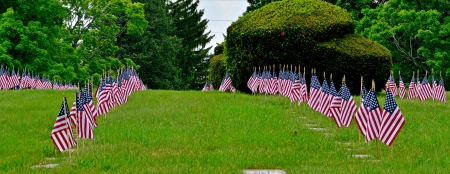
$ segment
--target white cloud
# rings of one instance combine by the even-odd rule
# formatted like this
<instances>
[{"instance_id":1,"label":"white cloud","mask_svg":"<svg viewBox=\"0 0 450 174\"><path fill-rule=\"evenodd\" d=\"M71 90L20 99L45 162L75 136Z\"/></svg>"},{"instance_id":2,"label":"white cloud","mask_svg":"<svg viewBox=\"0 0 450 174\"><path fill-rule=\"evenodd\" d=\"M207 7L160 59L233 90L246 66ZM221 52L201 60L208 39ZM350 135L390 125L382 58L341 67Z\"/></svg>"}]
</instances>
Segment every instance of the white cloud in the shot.
<instances>
[{"instance_id":1,"label":"white cloud","mask_svg":"<svg viewBox=\"0 0 450 174\"><path fill-rule=\"evenodd\" d=\"M211 42L206 46L213 46L210 52L211 54L213 51L213 49L216 43L220 43L224 41L223 34L227 35L226 34L226 30L231 23L239 18L245 11L248 4L246 0L237 1L235 0L200 0L198 9L204 9L204 15L203 17L209 20L208 26L206 31L212 31L211 35L215 35Z\"/></svg>"}]
</instances>

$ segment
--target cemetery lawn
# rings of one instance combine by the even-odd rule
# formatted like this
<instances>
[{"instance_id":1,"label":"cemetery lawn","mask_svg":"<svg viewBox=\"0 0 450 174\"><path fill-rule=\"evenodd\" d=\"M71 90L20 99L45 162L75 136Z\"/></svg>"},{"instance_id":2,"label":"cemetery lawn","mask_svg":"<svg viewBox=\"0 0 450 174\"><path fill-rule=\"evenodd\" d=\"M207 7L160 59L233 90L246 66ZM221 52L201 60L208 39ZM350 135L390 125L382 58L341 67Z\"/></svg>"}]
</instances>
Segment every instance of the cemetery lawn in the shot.
<instances>
[{"instance_id":1,"label":"cemetery lawn","mask_svg":"<svg viewBox=\"0 0 450 174\"><path fill-rule=\"evenodd\" d=\"M299 106L290 103L285 97L217 92L148 90L134 92L130 97L128 103L113 109L107 115L99 116L97 122L99 126L93 130L96 140L79 140L74 152L59 153L51 140L50 135L62 102L62 95L66 94L70 107L74 99L74 91L39 90L4 91L0 90L0 173L235 173L242 173L242 169L280 169L290 173L447 173L450 169L450 105L430 99L423 101L395 98L407 122L394 142L392 148L385 145L378 140L365 143L354 121L349 128L343 127L337 128L332 119L313 111L304 103ZM30 169L37 164L60 164L52 169L44 168ZM378 100L383 108L385 95L380 93ZM356 102L359 107L359 96L353 96ZM354 155L371 155L363 159Z\"/></svg>"}]
</instances>

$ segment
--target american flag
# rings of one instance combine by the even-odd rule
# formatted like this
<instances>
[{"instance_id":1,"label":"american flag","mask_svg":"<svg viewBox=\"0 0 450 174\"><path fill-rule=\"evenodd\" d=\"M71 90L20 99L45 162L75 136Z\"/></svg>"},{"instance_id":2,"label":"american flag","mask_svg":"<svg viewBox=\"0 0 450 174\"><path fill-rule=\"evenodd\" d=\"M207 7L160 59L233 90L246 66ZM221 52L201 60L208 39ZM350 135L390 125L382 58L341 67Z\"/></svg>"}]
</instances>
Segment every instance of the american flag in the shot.
<instances>
[{"instance_id":1,"label":"american flag","mask_svg":"<svg viewBox=\"0 0 450 174\"><path fill-rule=\"evenodd\" d=\"M278 92L281 96L282 94L282 90L283 86L282 85L284 76L284 72L280 69L279 71L277 83L278 85L277 90L278 88Z\"/></svg>"},{"instance_id":2,"label":"american flag","mask_svg":"<svg viewBox=\"0 0 450 174\"><path fill-rule=\"evenodd\" d=\"M328 110L330 101L329 89L326 78L324 78L322 85L322 87L320 93L321 102L319 108L320 113L321 113L326 116L331 116L328 114Z\"/></svg>"},{"instance_id":3,"label":"american flag","mask_svg":"<svg viewBox=\"0 0 450 174\"><path fill-rule=\"evenodd\" d=\"M383 118L381 126L380 139L382 142L389 146L391 146L393 142L404 125L405 124L405 120L391 93L389 89L386 93L386 97L382 117Z\"/></svg>"},{"instance_id":4,"label":"american flag","mask_svg":"<svg viewBox=\"0 0 450 174\"><path fill-rule=\"evenodd\" d=\"M76 96L77 117L78 124L77 135L81 138L94 139L93 130L91 130L95 127L93 127L94 123L93 123L91 118L88 117L87 113L84 108L84 98L83 94L84 94L81 90L78 94L77 98Z\"/></svg>"},{"instance_id":5,"label":"american flag","mask_svg":"<svg viewBox=\"0 0 450 174\"><path fill-rule=\"evenodd\" d=\"M3 68L3 65L0 70L0 88L2 88L6 90L9 89L11 85L9 81L9 75L7 73L9 72Z\"/></svg>"},{"instance_id":6,"label":"american flag","mask_svg":"<svg viewBox=\"0 0 450 174\"><path fill-rule=\"evenodd\" d=\"M19 69L17 72L17 74L13 68L12 73L10 79L11 83L13 86L14 87L18 86L19 85L20 85L19 77L18 75L19 71L18 73Z\"/></svg>"},{"instance_id":7,"label":"american flag","mask_svg":"<svg viewBox=\"0 0 450 174\"><path fill-rule=\"evenodd\" d=\"M213 81L210 81L209 86L209 90L212 90L210 91L214 90L214 88L212 82Z\"/></svg>"},{"instance_id":8,"label":"american flag","mask_svg":"<svg viewBox=\"0 0 450 174\"><path fill-rule=\"evenodd\" d=\"M399 73L399 97L403 99L405 95L406 91L405 86L402 79L401 75Z\"/></svg>"},{"instance_id":9,"label":"american flag","mask_svg":"<svg viewBox=\"0 0 450 174\"><path fill-rule=\"evenodd\" d=\"M361 94L361 101L360 106L357 111L355 115L355 120L357 124L361 134L366 137L366 133L369 114L368 100L364 100L367 98L367 93L366 89L364 85L362 85Z\"/></svg>"},{"instance_id":10,"label":"american flag","mask_svg":"<svg viewBox=\"0 0 450 174\"><path fill-rule=\"evenodd\" d=\"M293 102L299 100L301 96L300 91L301 85L300 87L300 82L298 74L294 73L291 74L292 87L290 89L290 93L289 95L292 103Z\"/></svg>"},{"instance_id":11,"label":"american flag","mask_svg":"<svg viewBox=\"0 0 450 174\"><path fill-rule=\"evenodd\" d=\"M321 86L320 83L317 78L316 74L313 74L311 77L311 78L310 97L308 103L309 106L313 109L317 111L319 111L320 99L321 101L320 94L320 90Z\"/></svg>"},{"instance_id":12,"label":"american flag","mask_svg":"<svg viewBox=\"0 0 450 174\"><path fill-rule=\"evenodd\" d=\"M78 93L77 91L75 94L76 96L71 108L70 113L70 117L71 123L75 125L75 127L78 127L77 124L78 123L77 118L77 107L76 102L79 94Z\"/></svg>"},{"instance_id":13,"label":"american flag","mask_svg":"<svg viewBox=\"0 0 450 174\"><path fill-rule=\"evenodd\" d=\"M253 82L251 91L254 93L257 93L258 91L259 86L261 81L261 77L259 76L261 76L260 72L257 72L255 75L254 80ZM223 81L222 82L223 84Z\"/></svg>"},{"instance_id":14,"label":"american flag","mask_svg":"<svg viewBox=\"0 0 450 174\"><path fill-rule=\"evenodd\" d=\"M432 90L430 85L428 81L427 75L425 75L423 79L421 87L419 91L419 99L422 101L427 99L431 97L432 95Z\"/></svg>"},{"instance_id":15,"label":"american flag","mask_svg":"<svg viewBox=\"0 0 450 174\"><path fill-rule=\"evenodd\" d=\"M415 84L415 96L420 99L420 96L419 95L422 87L422 83L420 81L419 74L417 77L417 80Z\"/></svg>"},{"instance_id":16,"label":"american flag","mask_svg":"<svg viewBox=\"0 0 450 174\"><path fill-rule=\"evenodd\" d=\"M272 83L271 90L273 95L276 95L278 92L278 79L276 75L276 71L275 70L273 71L272 80L271 78Z\"/></svg>"},{"instance_id":17,"label":"american flag","mask_svg":"<svg viewBox=\"0 0 450 174\"><path fill-rule=\"evenodd\" d=\"M445 103L446 103L446 96L445 89L442 76L441 75L439 82L439 83L436 87L436 91L435 89L436 93L434 94L436 94L435 98Z\"/></svg>"},{"instance_id":18,"label":"american flag","mask_svg":"<svg viewBox=\"0 0 450 174\"><path fill-rule=\"evenodd\" d=\"M22 73L20 84L20 89L22 89L26 88L27 84L27 79L25 78L26 76L26 72L25 69Z\"/></svg>"},{"instance_id":19,"label":"american flag","mask_svg":"<svg viewBox=\"0 0 450 174\"><path fill-rule=\"evenodd\" d=\"M367 125L366 142L379 137L379 133L380 131L382 118L381 117L381 109L380 107L374 91L371 88L370 90L367 97L369 109L369 115Z\"/></svg>"},{"instance_id":20,"label":"american flag","mask_svg":"<svg viewBox=\"0 0 450 174\"><path fill-rule=\"evenodd\" d=\"M432 83L433 81L432 90L432 99L435 100L437 83L435 79L434 74L432 76Z\"/></svg>"},{"instance_id":21,"label":"american flag","mask_svg":"<svg viewBox=\"0 0 450 174\"><path fill-rule=\"evenodd\" d=\"M343 101L342 99L341 117L342 125L344 125L347 127L349 127L354 113L356 109L356 105L352 96L351 95L349 90L345 83L342 85L340 92L342 96Z\"/></svg>"},{"instance_id":22,"label":"american flag","mask_svg":"<svg viewBox=\"0 0 450 174\"><path fill-rule=\"evenodd\" d=\"M308 102L308 99L307 86L305 78L305 74L304 73L302 78L301 76L301 81L302 79L301 83L302 87L301 85L301 98L302 102Z\"/></svg>"},{"instance_id":23,"label":"american flag","mask_svg":"<svg viewBox=\"0 0 450 174\"><path fill-rule=\"evenodd\" d=\"M252 90L252 86L253 82L255 79L254 79L256 72L255 70L250 77L247 83L247 87L251 90Z\"/></svg>"},{"instance_id":24,"label":"american flag","mask_svg":"<svg viewBox=\"0 0 450 174\"><path fill-rule=\"evenodd\" d=\"M222 90L220 91L224 91L224 92L230 88L232 81L229 75L228 70L226 73L222 87Z\"/></svg>"},{"instance_id":25,"label":"american flag","mask_svg":"<svg viewBox=\"0 0 450 174\"><path fill-rule=\"evenodd\" d=\"M94 114L91 109L90 102L91 104L92 98L90 96L87 85L86 87L85 85L84 90L85 91L82 91L83 103L82 107L86 114L92 124L92 125L94 128L98 126L95 121Z\"/></svg>"},{"instance_id":26,"label":"american flag","mask_svg":"<svg viewBox=\"0 0 450 174\"><path fill-rule=\"evenodd\" d=\"M332 98L331 103L329 108L329 112L335 121L337 127L341 127L341 114L342 98L340 93L341 91L338 93L335 88L333 80L330 80L330 95L332 95Z\"/></svg>"},{"instance_id":27,"label":"american flag","mask_svg":"<svg viewBox=\"0 0 450 174\"><path fill-rule=\"evenodd\" d=\"M99 89L99 94L98 98L97 107L98 115L102 115L107 113L109 112L108 99L108 91L104 88L106 88L106 79L104 78L102 78Z\"/></svg>"},{"instance_id":28,"label":"american flag","mask_svg":"<svg viewBox=\"0 0 450 174\"><path fill-rule=\"evenodd\" d=\"M61 105L60 112L59 112L51 134L51 138L57 148L60 152L62 152L68 149L69 149L77 144L73 136L73 131L71 125L70 119L67 118L69 113L66 99L65 96Z\"/></svg>"},{"instance_id":29,"label":"american flag","mask_svg":"<svg viewBox=\"0 0 450 174\"><path fill-rule=\"evenodd\" d=\"M408 99L411 99L416 97L416 92L415 85L414 76L413 76L409 85L408 92Z\"/></svg>"},{"instance_id":30,"label":"american flag","mask_svg":"<svg viewBox=\"0 0 450 174\"><path fill-rule=\"evenodd\" d=\"M397 88L396 83L392 74L390 74L388 79L385 85L385 90L387 91L389 88L392 92L393 90L393 95L396 96L397 94Z\"/></svg>"},{"instance_id":31,"label":"american flag","mask_svg":"<svg viewBox=\"0 0 450 174\"><path fill-rule=\"evenodd\" d=\"M122 104L122 100L121 95L122 97L121 85L121 81L120 76L121 75L117 74L117 83L113 84L113 89L112 87L113 93L113 102L119 106L123 105Z\"/></svg>"},{"instance_id":32,"label":"american flag","mask_svg":"<svg viewBox=\"0 0 450 174\"><path fill-rule=\"evenodd\" d=\"M205 83L204 88L203 86L202 91L209 91L209 87L208 83Z\"/></svg>"}]
</instances>

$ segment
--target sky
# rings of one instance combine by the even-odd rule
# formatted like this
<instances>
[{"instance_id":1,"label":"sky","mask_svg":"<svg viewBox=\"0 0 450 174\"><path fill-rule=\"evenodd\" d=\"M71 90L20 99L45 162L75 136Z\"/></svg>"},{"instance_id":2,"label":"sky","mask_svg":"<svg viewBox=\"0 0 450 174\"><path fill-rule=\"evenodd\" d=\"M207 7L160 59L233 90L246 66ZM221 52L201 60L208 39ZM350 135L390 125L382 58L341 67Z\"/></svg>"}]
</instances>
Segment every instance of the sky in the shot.
<instances>
[{"instance_id":1,"label":"sky","mask_svg":"<svg viewBox=\"0 0 450 174\"><path fill-rule=\"evenodd\" d=\"M199 10L204 9L204 14L203 18L205 18L209 20L206 32L207 31L211 31L211 35L215 35L211 41L207 46L212 46L210 53L213 53L214 47L219 43L224 41L223 33L226 35L226 31L228 27L232 22L237 20L245 11L249 3L245 0L200 0L198 8Z\"/></svg>"}]
</instances>

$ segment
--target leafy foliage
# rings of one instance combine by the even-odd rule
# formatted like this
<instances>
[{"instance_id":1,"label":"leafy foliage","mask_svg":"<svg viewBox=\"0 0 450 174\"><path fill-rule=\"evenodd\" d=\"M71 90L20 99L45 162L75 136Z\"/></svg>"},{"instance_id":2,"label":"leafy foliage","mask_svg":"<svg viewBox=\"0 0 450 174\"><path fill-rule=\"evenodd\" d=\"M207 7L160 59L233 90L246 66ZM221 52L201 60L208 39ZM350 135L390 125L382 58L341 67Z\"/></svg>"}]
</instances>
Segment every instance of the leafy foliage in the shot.
<instances>
[{"instance_id":1,"label":"leafy foliage","mask_svg":"<svg viewBox=\"0 0 450 174\"><path fill-rule=\"evenodd\" d=\"M386 66L389 70L391 67L391 56L388 50L384 48L380 45L355 35L348 35L354 33L354 29L353 20L350 14L343 9L339 7L326 2L314 0L287 0L271 3L257 10L242 17L228 27L226 40L227 56L226 63L234 84L239 90L248 90L245 84L254 66L263 66L275 64L289 64L300 65L307 68L318 68L318 74L322 71L329 71L330 67L324 65L340 67L349 66L349 69L336 69L330 73L338 75L339 79L345 74L348 79L359 79L355 82L358 82L363 70L357 67L353 67L354 63L349 61L360 61L364 64L364 58L368 60L366 66L375 66L375 67ZM371 71L366 71L364 74L375 77L376 81L384 81L384 76L375 76L377 73L374 67ZM348 86L354 91L359 91L359 85ZM371 49L364 48L356 44L362 44L367 46L371 46ZM381 89L384 84L377 84L377 89ZM348 46L340 46L343 44L352 44ZM346 58L349 57L348 61L341 60ZM383 62L373 60L384 60Z\"/></svg>"},{"instance_id":2,"label":"leafy foliage","mask_svg":"<svg viewBox=\"0 0 450 174\"><path fill-rule=\"evenodd\" d=\"M166 8L164 5L164 1L151 1L141 0L140 2L145 3L144 7L146 20L149 21L142 36L134 35L129 35L122 33L118 38L117 44L119 48L115 55L120 59L129 58L139 66L138 72L141 78L148 88L157 89L178 89L182 81L177 76L179 71L176 65L176 53L181 49L181 40L173 34L175 27L170 17L166 12Z\"/></svg>"},{"instance_id":3,"label":"leafy foliage","mask_svg":"<svg viewBox=\"0 0 450 174\"><path fill-rule=\"evenodd\" d=\"M376 41L385 46L392 52L395 72L401 71L405 78L408 79L412 76L412 71L419 69L423 75L426 70L434 69L437 71L443 71L446 76L450 76L450 63L449 59L450 53L448 49L450 45L450 1L420 1L391 0L388 4L382 5L375 9L369 9L363 10L364 17L357 25L356 32ZM448 86L450 79L444 78Z\"/></svg>"},{"instance_id":4,"label":"leafy foliage","mask_svg":"<svg viewBox=\"0 0 450 174\"><path fill-rule=\"evenodd\" d=\"M209 69L209 80L213 82L214 87L218 88L220 85L223 79L226 72L226 67L225 62L226 58L224 54L214 55L210 60Z\"/></svg>"},{"instance_id":5,"label":"leafy foliage","mask_svg":"<svg viewBox=\"0 0 450 174\"><path fill-rule=\"evenodd\" d=\"M278 1L282 1L280 0L248 0L246 1L250 4L249 5L244 13L244 15L251 12L256 10L270 3Z\"/></svg>"},{"instance_id":6,"label":"leafy foliage","mask_svg":"<svg viewBox=\"0 0 450 174\"><path fill-rule=\"evenodd\" d=\"M85 1L75 0L48 0L46 1L8 1L0 7L2 12L0 19L0 63L12 68L21 69L26 69L37 74L47 75L60 81L65 80L75 82L82 82L89 79L91 75L100 74L106 70L119 68L124 65L117 59L111 56L117 49L115 45L117 35L124 32L139 35L143 32L142 27L148 25L143 16L143 4L133 3L129 0L89 0Z\"/></svg>"},{"instance_id":7,"label":"leafy foliage","mask_svg":"<svg viewBox=\"0 0 450 174\"><path fill-rule=\"evenodd\" d=\"M318 72L325 72L332 73L334 78L334 82L338 82L341 80L335 80L341 78L345 75L347 84L353 94L359 93L360 89L360 77L364 75L365 82L365 86L370 87L371 85L371 79L375 80L376 87L379 89L383 87L386 81L385 75L390 73L392 65L391 55L388 49L375 42L356 34L349 34L341 38L332 39L328 42L318 43L314 49L314 53L318 53L314 59L306 59L300 58L301 62L306 62L307 65L315 64Z\"/></svg>"}]
</instances>

